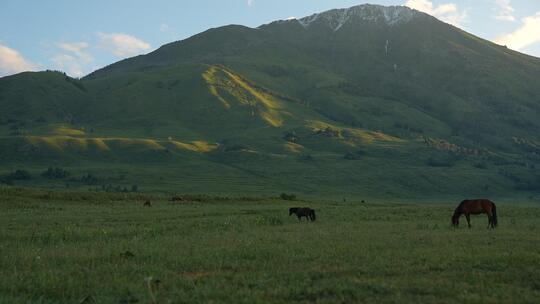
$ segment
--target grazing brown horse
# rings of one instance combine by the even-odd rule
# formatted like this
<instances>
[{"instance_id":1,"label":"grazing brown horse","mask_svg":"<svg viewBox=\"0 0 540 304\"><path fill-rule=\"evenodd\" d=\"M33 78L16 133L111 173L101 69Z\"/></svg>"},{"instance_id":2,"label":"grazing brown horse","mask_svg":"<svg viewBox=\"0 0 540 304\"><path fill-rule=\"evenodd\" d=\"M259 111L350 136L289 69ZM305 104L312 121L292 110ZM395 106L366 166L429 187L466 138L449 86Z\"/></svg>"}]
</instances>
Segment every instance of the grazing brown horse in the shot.
<instances>
[{"instance_id":1,"label":"grazing brown horse","mask_svg":"<svg viewBox=\"0 0 540 304\"><path fill-rule=\"evenodd\" d=\"M152 205L150 201L148 200L142 205L145 207L152 207Z\"/></svg>"},{"instance_id":2,"label":"grazing brown horse","mask_svg":"<svg viewBox=\"0 0 540 304\"><path fill-rule=\"evenodd\" d=\"M459 224L459 219L462 214L464 214L466 218L469 228L471 228L470 221L470 214L474 215L479 214L486 213L488 217L488 228L492 228L494 229L497 225L497 218L496 205L491 201L487 199L477 199L475 200L465 200L461 202L457 208L456 208L452 217L452 225L456 228Z\"/></svg>"},{"instance_id":3,"label":"grazing brown horse","mask_svg":"<svg viewBox=\"0 0 540 304\"><path fill-rule=\"evenodd\" d=\"M291 214L296 214L296 215L300 221L302 217L306 217L306 221L307 220L315 221L316 217L315 212L315 210L310 208L304 207L306 208L295 207L289 209L289 216L293 215Z\"/></svg>"}]
</instances>

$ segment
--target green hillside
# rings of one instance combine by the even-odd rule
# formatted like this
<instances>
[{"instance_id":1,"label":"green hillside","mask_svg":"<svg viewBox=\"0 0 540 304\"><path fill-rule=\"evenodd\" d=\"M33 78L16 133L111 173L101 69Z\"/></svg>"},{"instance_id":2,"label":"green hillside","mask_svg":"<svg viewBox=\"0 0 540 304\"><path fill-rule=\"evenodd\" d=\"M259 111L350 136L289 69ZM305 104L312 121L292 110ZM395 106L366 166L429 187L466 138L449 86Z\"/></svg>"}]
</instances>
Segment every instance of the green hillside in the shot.
<instances>
[{"instance_id":1,"label":"green hillside","mask_svg":"<svg viewBox=\"0 0 540 304\"><path fill-rule=\"evenodd\" d=\"M170 43L149 54L120 61L78 80L57 72L24 73L0 79L0 172L3 182L27 185L100 189L136 186L143 191L272 194L283 192L330 197L417 196L534 196L540 189L540 175L535 171L540 162L540 59L524 55L481 39L427 15L407 8L364 5L344 10L335 10L296 20L278 21L255 29L234 25L209 30L182 41ZM52 179L39 175L49 167L60 167L70 172L69 177ZM28 170L30 178L14 178L13 171Z\"/></svg>"}]
</instances>

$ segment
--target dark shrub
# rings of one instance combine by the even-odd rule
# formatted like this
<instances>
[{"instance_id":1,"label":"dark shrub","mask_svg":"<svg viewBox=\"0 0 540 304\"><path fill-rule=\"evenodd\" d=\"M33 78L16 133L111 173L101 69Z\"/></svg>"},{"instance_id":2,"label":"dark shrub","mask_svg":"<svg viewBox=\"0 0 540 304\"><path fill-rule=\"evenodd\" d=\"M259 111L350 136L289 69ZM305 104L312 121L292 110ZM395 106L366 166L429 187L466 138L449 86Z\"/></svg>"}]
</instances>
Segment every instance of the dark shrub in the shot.
<instances>
[{"instance_id":1,"label":"dark shrub","mask_svg":"<svg viewBox=\"0 0 540 304\"><path fill-rule=\"evenodd\" d=\"M433 167L451 167L454 165L454 161L448 158L438 158L430 157L426 162L427 165Z\"/></svg>"},{"instance_id":2,"label":"dark shrub","mask_svg":"<svg viewBox=\"0 0 540 304\"><path fill-rule=\"evenodd\" d=\"M281 199L286 200L293 201L297 199L296 195L292 194L281 193L280 196Z\"/></svg>"},{"instance_id":3,"label":"dark shrub","mask_svg":"<svg viewBox=\"0 0 540 304\"><path fill-rule=\"evenodd\" d=\"M478 169L487 169L488 165L487 167L487 163L483 162L476 162L473 164L473 168L474 167Z\"/></svg>"},{"instance_id":4,"label":"dark shrub","mask_svg":"<svg viewBox=\"0 0 540 304\"><path fill-rule=\"evenodd\" d=\"M308 154L302 154L299 156L299 160L304 161L313 161L314 159L312 155Z\"/></svg>"},{"instance_id":5,"label":"dark shrub","mask_svg":"<svg viewBox=\"0 0 540 304\"><path fill-rule=\"evenodd\" d=\"M61 168L56 167L56 168L49 167L48 169L41 174L44 177L50 179L61 179L65 178L69 176L69 172L68 171Z\"/></svg>"},{"instance_id":6,"label":"dark shrub","mask_svg":"<svg viewBox=\"0 0 540 304\"><path fill-rule=\"evenodd\" d=\"M0 183L3 183L9 185L13 185L15 180L29 180L32 178L30 173L28 171L24 170L17 170L1 177L0 178Z\"/></svg>"},{"instance_id":7,"label":"dark shrub","mask_svg":"<svg viewBox=\"0 0 540 304\"><path fill-rule=\"evenodd\" d=\"M97 177L94 176L90 174L85 174L87 175L83 175L80 179L80 182L89 185L93 185L97 183L98 181Z\"/></svg>"},{"instance_id":8,"label":"dark shrub","mask_svg":"<svg viewBox=\"0 0 540 304\"><path fill-rule=\"evenodd\" d=\"M349 152L344 155L344 159L351 160L361 160L364 155L366 154L365 151L359 150L354 152Z\"/></svg>"},{"instance_id":9,"label":"dark shrub","mask_svg":"<svg viewBox=\"0 0 540 304\"><path fill-rule=\"evenodd\" d=\"M299 139L295 131L291 131L293 132L289 132L284 135L283 139L287 141L295 143L298 142Z\"/></svg>"},{"instance_id":10,"label":"dark shrub","mask_svg":"<svg viewBox=\"0 0 540 304\"><path fill-rule=\"evenodd\" d=\"M24 170L17 170L8 174L5 178L12 180L29 180L32 178L30 173L28 171Z\"/></svg>"}]
</instances>

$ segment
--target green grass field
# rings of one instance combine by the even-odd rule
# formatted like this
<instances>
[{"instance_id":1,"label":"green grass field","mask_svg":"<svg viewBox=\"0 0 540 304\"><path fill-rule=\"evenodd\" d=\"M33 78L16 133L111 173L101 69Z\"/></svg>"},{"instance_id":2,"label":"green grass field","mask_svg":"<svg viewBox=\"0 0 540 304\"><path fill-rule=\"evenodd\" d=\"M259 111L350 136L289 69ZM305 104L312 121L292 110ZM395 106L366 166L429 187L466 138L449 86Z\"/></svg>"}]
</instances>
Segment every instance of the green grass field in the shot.
<instances>
[{"instance_id":1,"label":"green grass field","mask_svg":"<svg viewBox=\"0 0 540 304\"><path fill-rule=\"evenodd\" d=\"M473 217L471 229L450 229L449 221L454 205L382 201L357 202L307 201L285 201L274 199L237 199L221 200L206 198L199 201L169 202L165 196L154 196L81 192L55 192L5 187L0 190L0 303L342 303L535 303L540 297L540 210L536 205L498 200L499 226L495 231L486 230L487 220L484 216ZM301 222L287 214L288 207L311 206L317 210L317 221L313 223ZM142 207L146 199L152 200L153 207Z\"/></svg>"}]
</instances>

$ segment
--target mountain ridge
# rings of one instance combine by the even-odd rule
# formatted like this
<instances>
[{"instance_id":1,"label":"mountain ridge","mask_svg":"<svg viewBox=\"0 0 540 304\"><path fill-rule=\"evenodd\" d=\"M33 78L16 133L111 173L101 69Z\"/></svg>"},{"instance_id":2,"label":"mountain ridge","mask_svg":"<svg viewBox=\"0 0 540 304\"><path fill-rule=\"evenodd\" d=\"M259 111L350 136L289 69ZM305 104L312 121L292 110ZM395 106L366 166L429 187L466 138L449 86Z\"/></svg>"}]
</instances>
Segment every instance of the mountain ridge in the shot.
<instances>
[{"instance_id":1,"label":"mountain ridge","mask_svg":"<svg viewBox=\"0 0 540 304\"><path fill-rule=\"evenodd\" d=\"M310 24L318 20L323 19L335 31L339 30L344 24L356 18L364 21L377 22L383 21L390 26L408 22L413 18L422 14L420 12L405 6L385 6L368 4L364 4L342 9L335 9L315 14L298 19L296 19L304 28L308 28Z\"/></svg>"}]
</instances>

